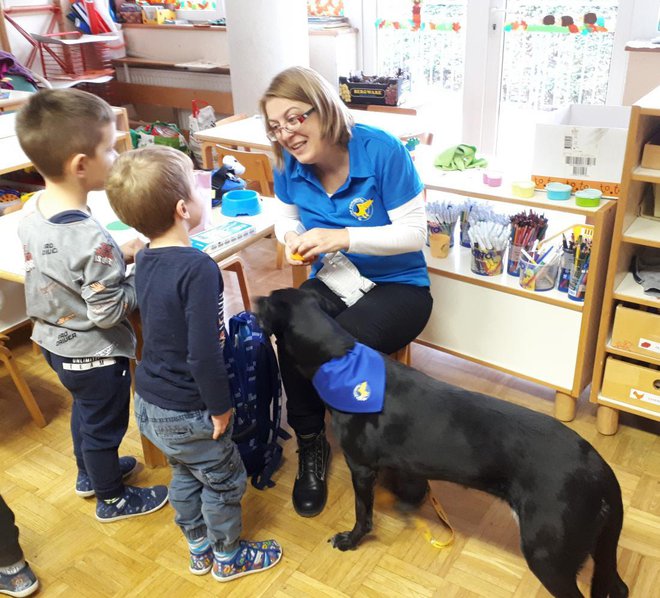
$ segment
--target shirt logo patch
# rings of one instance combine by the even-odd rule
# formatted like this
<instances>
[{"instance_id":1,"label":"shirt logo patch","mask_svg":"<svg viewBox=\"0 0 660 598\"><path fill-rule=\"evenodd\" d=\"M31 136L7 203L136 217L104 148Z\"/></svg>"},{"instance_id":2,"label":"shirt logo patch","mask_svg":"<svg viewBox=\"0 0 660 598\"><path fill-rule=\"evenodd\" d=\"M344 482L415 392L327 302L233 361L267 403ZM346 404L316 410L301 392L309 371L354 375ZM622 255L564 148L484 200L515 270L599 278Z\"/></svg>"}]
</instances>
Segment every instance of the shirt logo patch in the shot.
<instances>
[{"instance_id":1,"label":"shirt logo patch","mask_svg":"<svg viewBox=\"0 0 660 598\"><path fill-rule=\"evenodd\" d=\"M359 198L355 198L350 204L349 210L350 214L358 220L363 221L369 220L373 214L373 199L366 199L361 197Z\"/></svg>"},{"instance_id":2,"label":"shirt logo patch","mask_svg":"<svg viewBox=\"0 0 660 598\"><path fill-rule=\"evenodd\" d=\"M94 256L94 261L108 266L112 265L114 261L113 257L113 250L112 245L106 243L102 243L95 249Z\"/></svg>"},{"instance_id":3,"label":"shirt logo patch","mask_svg":"<svg viewBox=\"0 0 660 598\"><path fill-rule=\"evenodd\" d=\"M366 380L354 386L353 393L354 398L358 401L364 401L368 400L371 394L371 390L367 381Z\"/></svg>"}]
</instances>

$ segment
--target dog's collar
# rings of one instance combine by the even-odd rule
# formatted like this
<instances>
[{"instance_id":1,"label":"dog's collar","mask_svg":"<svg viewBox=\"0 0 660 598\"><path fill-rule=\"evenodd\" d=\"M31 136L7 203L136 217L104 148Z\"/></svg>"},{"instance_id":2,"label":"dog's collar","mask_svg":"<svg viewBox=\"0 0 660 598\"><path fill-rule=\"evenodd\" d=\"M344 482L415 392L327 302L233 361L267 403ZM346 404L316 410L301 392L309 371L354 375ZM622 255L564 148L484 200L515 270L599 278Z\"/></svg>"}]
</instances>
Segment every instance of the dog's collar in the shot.
<instances>
[{"instance_id":1,"label":"dog's collar","mask_svg":"<svg viewBox=\"0 0 660 598\"><path fill-rule=\"evenodd\" d=\"M382 411L385 391L385 363L382 355L374 350L360 343L355 343L354 347L343 356L324 363L313 376L312 383L323 401L336 410L351 413L378 413Z\"/></svg>"}]
</instances>

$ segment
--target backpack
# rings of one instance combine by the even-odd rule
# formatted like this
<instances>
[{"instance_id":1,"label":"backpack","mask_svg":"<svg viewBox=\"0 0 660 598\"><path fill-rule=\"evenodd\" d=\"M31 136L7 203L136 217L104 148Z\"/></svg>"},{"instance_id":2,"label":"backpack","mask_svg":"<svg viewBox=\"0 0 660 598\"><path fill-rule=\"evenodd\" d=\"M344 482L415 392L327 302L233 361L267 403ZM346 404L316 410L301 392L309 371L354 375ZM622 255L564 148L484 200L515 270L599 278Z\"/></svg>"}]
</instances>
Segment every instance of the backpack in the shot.
<instances>
[{"instance_id":1,"label":"backpack","mask_svg":"<svg viewBox=\"0 0 660 598\"><path fill-rule=\"evenodd\" d=\"M258 325L255 315L246 310L230 318L224 349L224 355L235 412L232 439L237 445L246 469L254 487L261 489L275 485L271 478L281 463L282 451L278 439L287 439L291 436L280 427L282 388L277 360L269 338Z\"/></svg>"}]
</instances>

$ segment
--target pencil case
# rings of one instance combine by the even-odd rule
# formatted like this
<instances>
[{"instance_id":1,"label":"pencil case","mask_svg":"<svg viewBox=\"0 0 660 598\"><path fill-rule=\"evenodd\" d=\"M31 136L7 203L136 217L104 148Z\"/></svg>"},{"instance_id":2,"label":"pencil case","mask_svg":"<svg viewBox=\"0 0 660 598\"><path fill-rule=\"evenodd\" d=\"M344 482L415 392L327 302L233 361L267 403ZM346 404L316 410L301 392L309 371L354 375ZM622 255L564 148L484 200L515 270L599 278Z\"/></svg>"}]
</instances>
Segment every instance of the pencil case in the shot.
<instances>
[{"instance_id":1,"label":"pencil case","mask_svg":"<svg viewBox=\"0 0 660 598\"><path fill-rule=\"evenodd\" d=\"M542 265L535 265L522 256L519 263L519 283L521 287L527 290L539 292L552 290L555 286L559 269L559 261L557 260L551 263Z\"/></svg>"},{"instance_id":2,"label":"pencil case","mask_svg":"<svg viewBox=\"0 0 660 598\"><path fill-rule=\"evenodd\" d=\"M602 196L602 192L600 190L592 188L588 188L576 192L575 196L576 200L576 205L583 207L598 207Z\"/></svg>"},{"instance_id":3,"label":"pencil case","mask_svg":"<svg viewBox=\"0 0 660 598\"><path fill-rule=\"evenodd\" d=\"M530 198L534 197L535 193L535 186L534 182L530 181L516 181L512 183L512 194L517 197L524 198Z\"/></svg>"},{"instance_id":4,"label":"pencil case","mask_svg":"<svg viewBox=\"0 0 660 598\"><path fill-rule=\"evenodd\" d=\"M572 191L572 186L567 184L556 182L552 182L547 184L545 188L548 201L549 200L566 200L570 199Z\"/></svg>"}]
</instances>

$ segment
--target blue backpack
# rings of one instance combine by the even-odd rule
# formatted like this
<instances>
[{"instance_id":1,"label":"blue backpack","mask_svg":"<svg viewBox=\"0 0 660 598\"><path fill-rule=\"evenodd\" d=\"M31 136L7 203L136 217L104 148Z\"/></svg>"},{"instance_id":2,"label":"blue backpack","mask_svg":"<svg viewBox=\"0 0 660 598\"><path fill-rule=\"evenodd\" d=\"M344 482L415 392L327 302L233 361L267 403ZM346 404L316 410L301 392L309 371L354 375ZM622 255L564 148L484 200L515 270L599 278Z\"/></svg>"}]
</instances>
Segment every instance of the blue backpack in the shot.
<instances>
[{"instance_id":1,"label":"blue backpack","mask_svg":"<svg viewBox=\"0 0 660 598\"><path fill-rule=\"evenodd\" d=\"M276 356L269 339L258 324L255 316L252 312L243 311L229 319L229 328L224 347L224 355L235 412L232 438L238 447L246 469L254 487L260 489L275 486L271 478L280 464L283 451L277 439L287 439L291 436L280 427L282 387Z\"/></svg>"}]
</instances>

